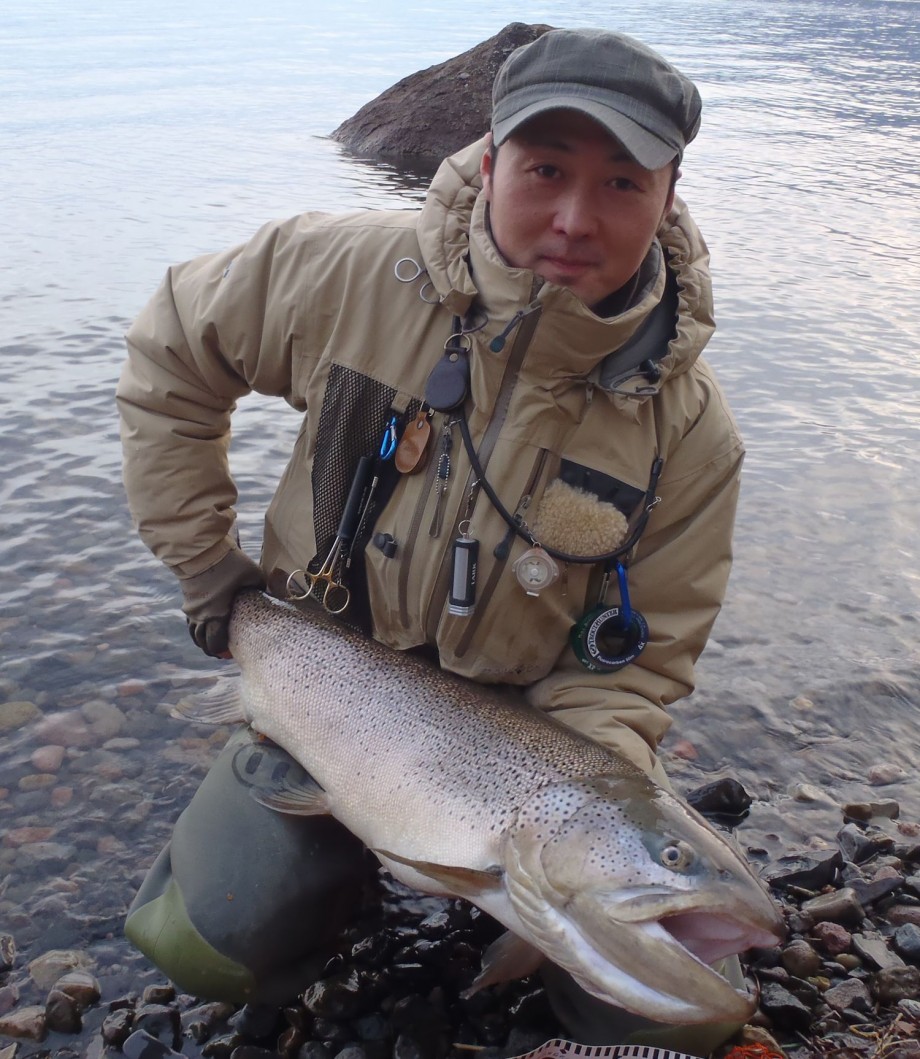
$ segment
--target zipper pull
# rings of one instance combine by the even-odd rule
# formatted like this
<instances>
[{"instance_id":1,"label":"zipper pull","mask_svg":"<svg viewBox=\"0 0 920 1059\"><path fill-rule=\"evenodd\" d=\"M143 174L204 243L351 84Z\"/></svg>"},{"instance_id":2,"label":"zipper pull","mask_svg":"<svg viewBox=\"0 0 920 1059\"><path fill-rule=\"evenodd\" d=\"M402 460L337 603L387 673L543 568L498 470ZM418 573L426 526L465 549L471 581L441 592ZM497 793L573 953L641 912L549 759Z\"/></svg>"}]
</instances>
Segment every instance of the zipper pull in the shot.
<instances>
[{"instance_id":1,"label":"zipper pull","mask_svg":"<svg viewBox=\"0 0 920 1059\"><path fill-rule=\"evenodd\" d=\"M436 495L435 508L429 530L429 537L438 537L442 528L445 497L447 491L451 467L451 460L450 455L453 443L452 432L453 421L446 419L442 428L439 454L435 479L435 487Z\"/></svg>"},{"instance_id":2,"label":"zipper pull","mask_svg":"<svg viewBox=\"0 0 920 1059\"><path fill-rule=\"evenodd\" d=\"M496 560L503 561L507 559L510 553L513 542L517 534L510 525L505 535L493 551L493 555ZM524 514L531 502L532 498L530 494L526 494L521 499L513 516L513 520L516 526L521 526L524 522Z\"/></svg>"},{"instance_id":3,"label":"zipper pull","mask_svg":"<svg viewBox=\"0 0 920 1059\"><path fill-rule=\"evenodd\" d=\"M501 332L490 341L489 346L490 351L494 353L500 353L504 349L510 334L523 320L527 316L541 308L540 301L533 301L525 308L517 312Z\"/></svg>"}]
</instances>

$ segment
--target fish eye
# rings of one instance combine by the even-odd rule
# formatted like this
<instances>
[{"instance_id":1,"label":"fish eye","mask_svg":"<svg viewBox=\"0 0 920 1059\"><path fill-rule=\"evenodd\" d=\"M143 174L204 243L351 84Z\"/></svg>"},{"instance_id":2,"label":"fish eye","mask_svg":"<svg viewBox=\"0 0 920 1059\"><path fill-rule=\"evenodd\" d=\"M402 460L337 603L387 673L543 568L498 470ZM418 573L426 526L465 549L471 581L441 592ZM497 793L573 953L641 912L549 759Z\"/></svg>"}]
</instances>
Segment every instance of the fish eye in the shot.
<instances>
[{"instance_id":1,"label":"fish eye","mask_svg":"<svg viewBox=\"0 0 920 1059\"><path fill-rule=\"evenodd\" d=\"M660 858L662 865L673 871L684 871L691 867L695 858L693 848L683 841L676 840L670 842L661 849Z\"/></svg>"}]
</instances>

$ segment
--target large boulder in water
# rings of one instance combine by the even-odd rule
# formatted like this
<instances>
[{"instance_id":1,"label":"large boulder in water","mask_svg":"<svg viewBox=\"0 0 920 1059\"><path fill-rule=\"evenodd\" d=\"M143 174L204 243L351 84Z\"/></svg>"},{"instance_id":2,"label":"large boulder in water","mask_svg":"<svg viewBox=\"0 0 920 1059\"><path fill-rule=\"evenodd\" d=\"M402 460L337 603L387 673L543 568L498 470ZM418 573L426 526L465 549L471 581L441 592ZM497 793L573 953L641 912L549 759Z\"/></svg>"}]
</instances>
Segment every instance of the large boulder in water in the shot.
<instances>
[{"instance_id":1,"label":"large boulder in water","mask_svg":"<svg viewBox=\"0 0 920 1059\"><path fill-rule=\"evenodd\" d=\"M394 160L409 159L416 163L437 165L442 159L484 135L490 128L492 84L498 69L513 50L534 40L552 27L544 24L532 25L514 22L494 36L456 57L406 77L361 108L356 114L342 123L330 136L357 155Z\"/></svg>"}]
</instances>

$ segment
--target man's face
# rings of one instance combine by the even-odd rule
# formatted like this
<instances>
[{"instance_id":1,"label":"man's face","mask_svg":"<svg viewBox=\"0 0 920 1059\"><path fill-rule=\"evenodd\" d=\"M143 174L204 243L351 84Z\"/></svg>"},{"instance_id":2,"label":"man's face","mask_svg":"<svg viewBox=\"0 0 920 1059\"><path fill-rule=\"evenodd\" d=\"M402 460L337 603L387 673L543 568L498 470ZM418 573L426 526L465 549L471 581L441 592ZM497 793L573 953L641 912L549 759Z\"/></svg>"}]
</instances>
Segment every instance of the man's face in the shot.
<instances>
[{"instance_id":1,"label":"man's face","mask_svg":"<svg viewBox=\"0 0 920 1059\"><path fill-rule=\"evenodd\" d=\"M552 283L566 287L590 307L626 284L640 266L673 199L672 164L658 170L645 170L598 124L580 112L556 110L536 117L502 144L494 164L487 150L481 165L484 193L489 203L492 234L498 248L510 266L529 269Z\"/></svg>"}]
</instances>

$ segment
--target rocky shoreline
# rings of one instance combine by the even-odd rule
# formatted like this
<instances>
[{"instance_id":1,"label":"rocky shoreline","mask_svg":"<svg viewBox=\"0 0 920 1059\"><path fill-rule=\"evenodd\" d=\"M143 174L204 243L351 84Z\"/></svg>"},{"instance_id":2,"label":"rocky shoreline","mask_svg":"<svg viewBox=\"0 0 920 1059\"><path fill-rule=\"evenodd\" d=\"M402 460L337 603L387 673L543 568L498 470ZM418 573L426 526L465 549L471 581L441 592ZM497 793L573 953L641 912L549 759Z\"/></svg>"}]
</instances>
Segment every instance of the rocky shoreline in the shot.
<instances>
[{"instance_id":1,"label":"rocky shoreline","mask_svg":"<svg viewBox=\"0 0 920 1059\"><path fill-rule=\"evenodd\" d=\"M124 967L119 995L113 995L113 983L80 949L18 953L15 934L0 928L0 1058L152 1056L174 1054L211 1059L257 1059L277 1055L292 1059L466 1059L492 1059L523 1054L551 1038L567 1036L550 1011L538 976L487 989L465 1001L458 995L475 976L482 950L502 928L466 902L419 898L381 874L360 920L344 934L322 977L294 1003L282 1009L207 1003L177 992L142 960L136 972ZM788 939L775 949L753 951L742 957L746 972L760 990L760 1007L749 1025L717 1053L717 1059L741 1045L747 1048L733 1057L778 1055L794 1059L920 1059L920 825L900 820L898 803L888 801L844 806L842 826L834 839L774 860L764 874L787 919ZM746 808L741 785L724 781L692 793L689 800L722 824Z\"/></svg>"}]
</instances>

